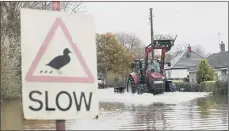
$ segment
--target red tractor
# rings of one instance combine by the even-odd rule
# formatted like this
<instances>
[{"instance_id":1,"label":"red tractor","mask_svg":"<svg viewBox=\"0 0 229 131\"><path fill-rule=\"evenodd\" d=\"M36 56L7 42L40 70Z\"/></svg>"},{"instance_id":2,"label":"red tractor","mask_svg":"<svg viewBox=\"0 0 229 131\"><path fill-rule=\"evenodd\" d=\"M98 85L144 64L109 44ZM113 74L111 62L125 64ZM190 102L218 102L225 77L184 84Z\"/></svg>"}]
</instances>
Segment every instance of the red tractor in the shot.
<instances>
[{"instance_id":1,"label":"red tractor","mask_svg":"<svg viewBox=\"0 0 229 131\"><path fill-rule=\"evenodd\" d=\"M150 12L151 32L151 44L148 45L145 49L145 58L143 59L134 59L132 65L131 63L131 67L134 71L130 73L126 84L125 80L117 83L114 89L115 92L121 92L125 91L133 93L148 93L159 94L164 92L165 91L174 91L174 86L171 81L167 80L166 75L164 69L164 65L166 64L169 66L171 66L170 62L165 62L165 53L170 50L172 46L173 46L177 36L173 39L164 39L154 40L153 30L152 13L152 8L150 8ZM155 49L160 49L161 51L161 59L155 59L154 57L154 53ZM149 53L152 53L152 57L151 59L147 58L149 57Z\"/></svg>"},{"instance_id":2,"label":"red tractor","mask_svg":"<svg viewBox=\"0 0 229 131\"><path fill-rule=\"evenodd\" d=\"M131 63L131 68L134 70L129 75L125 89L127 92L134 93L149 93L158 94L162 93L166 91L173 91L170 87L171 83L171 81L167 80L166 75L164 69L164 65L166 64L169 66L171 66L170 62L165 62L165 53L171 49L171 48L174 44L176 37L175 39L163 40L154 40L154 43L152 47L152 44L148 45L145 49L145 59L136 59L132 60L135 62ZM154 52L155 49L160 49L161 51L161 60L153 58L154 54L151 59L148 58L150 53Z\"/></svg>"}]
</instances>

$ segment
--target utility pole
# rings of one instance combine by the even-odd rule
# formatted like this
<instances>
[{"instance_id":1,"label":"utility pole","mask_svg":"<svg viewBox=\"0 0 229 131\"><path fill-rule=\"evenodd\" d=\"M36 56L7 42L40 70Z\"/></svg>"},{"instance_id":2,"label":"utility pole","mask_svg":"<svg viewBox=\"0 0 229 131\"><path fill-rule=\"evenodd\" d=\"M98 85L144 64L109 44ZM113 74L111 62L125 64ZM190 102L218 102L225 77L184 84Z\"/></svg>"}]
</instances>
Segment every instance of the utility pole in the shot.
<instances>
[{"instance_id":1,"label":"utility pole","mask_svg":"<svg viewBox=\"0 0 229 131\"><path fill-rule=\"evenodd\" d=\"M154 8L150 8L150 26L151 36L151 40L152 54L152 58L154 58L154 49L153 51L154 43L154 38L153 25L153 17L152 19L153 15L152 13L153 9Z\"/></svg>"}]
</instances>

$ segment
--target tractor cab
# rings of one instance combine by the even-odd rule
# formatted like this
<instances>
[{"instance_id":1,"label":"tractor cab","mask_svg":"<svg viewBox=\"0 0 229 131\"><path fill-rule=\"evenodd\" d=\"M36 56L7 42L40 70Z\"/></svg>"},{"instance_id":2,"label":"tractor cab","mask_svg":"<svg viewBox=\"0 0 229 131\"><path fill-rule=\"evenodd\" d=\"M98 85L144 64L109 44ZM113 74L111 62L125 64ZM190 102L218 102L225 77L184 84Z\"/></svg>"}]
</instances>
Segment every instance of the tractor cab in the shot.
<instances>
[{"instance_id":1,"label":"tractor cab","mask_svg":"<svg viewBox=\"0 0 229 131\"><path fill-rule=\"evenodd\" d=\"M152 60L148 60L148 64L147 71L150 72L156 72L160 73L160 65L159 60L155 59L150 59Z\"/></svg>"},{"instance_id":2,"label":"tractor cab","mask_svg":"<svg viewBox=\"0 0 229 131\"><path fill-rule=\"evenodd\" d=\"M156 72L160 73L160 68L161 64L159 60L157 59L148 59L146 70L149 72ZM139 73L137 74L141 74L141 72L143 73L145 66L145 60L143 59L134 59L134 61L135 62L131 63L131 67L133 71Z\"/></svg>"},{"instance_id":3,"label":"tractor cab","mask_svg":"<svg viewBox=\"0 0 229 131\"><path fill-rule=\"evenodd\" d=\"M160 73L160 61L157 59L148 59L147 66L148 67L145 67L145 60L143 59L134 59L133 61L135 62L131 63L131 67L133 72L136 72L140 78L139 77L140 81L138 82L143 83L145 83L145 74L149 73L153 73L155 72ZM147 69L145 71L144 68L145 68Z\"/></svg>"}]
</instances>

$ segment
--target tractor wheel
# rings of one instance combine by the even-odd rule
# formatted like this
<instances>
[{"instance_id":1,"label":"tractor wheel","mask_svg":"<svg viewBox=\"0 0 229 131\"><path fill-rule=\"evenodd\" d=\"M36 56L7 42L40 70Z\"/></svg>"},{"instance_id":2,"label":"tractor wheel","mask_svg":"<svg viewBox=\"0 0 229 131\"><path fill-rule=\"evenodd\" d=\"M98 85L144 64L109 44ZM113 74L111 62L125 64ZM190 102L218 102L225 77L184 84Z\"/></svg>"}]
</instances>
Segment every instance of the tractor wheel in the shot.
<instances>
[{"instance_id":1,"label":"tractor wheel","mask_svg":"<svg viewBox=\"0 0 229 131\"><path fill-rule=\"evenodd\" d=\"M143 94L143 90L138 90L138 94L141 95L139 94Z\"/></svg>"},{"instance_id":2,"label":"tractor wheel","mask_svg":"<svg viewBox=\"0 0 229 131\"><path fill-rule=\"evenodd\" d=\"M136 88L134 82L134 81L130 76L127 82L127 84L126 91L130 93L136 93Z\"/></svg>"}]
</instances>

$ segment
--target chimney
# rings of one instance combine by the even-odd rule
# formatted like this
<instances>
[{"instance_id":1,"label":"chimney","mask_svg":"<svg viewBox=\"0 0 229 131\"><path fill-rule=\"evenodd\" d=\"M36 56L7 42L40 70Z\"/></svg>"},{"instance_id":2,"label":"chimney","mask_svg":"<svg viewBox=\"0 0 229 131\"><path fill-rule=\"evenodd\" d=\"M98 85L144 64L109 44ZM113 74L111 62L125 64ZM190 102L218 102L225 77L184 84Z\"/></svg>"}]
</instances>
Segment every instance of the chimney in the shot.
<instances>
[{"instance_id":1,"label":"chimney","mask_svg":"<svg viewBox=\"0 0 229 131\"><path fill-rule=\"evenodd\" d=\"M224 45L223 41L221 41L220 46L220 52L225 52L225 43Z\"/></svg>"},{"instance_id":2,"label":"chimney","mask_svg":"<svg viewBox=\"0 0 229 131\"><path fill-rule=\"evenodd\" d=\"M190 44L188 44L188 48L187 46L189 52L193 51L192 50Z\"/></svg>"}]
</instances>

